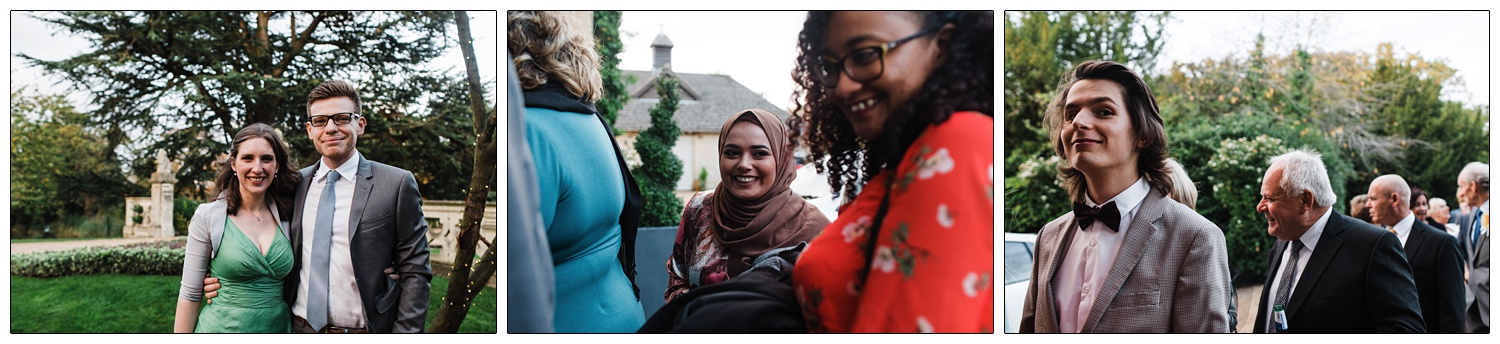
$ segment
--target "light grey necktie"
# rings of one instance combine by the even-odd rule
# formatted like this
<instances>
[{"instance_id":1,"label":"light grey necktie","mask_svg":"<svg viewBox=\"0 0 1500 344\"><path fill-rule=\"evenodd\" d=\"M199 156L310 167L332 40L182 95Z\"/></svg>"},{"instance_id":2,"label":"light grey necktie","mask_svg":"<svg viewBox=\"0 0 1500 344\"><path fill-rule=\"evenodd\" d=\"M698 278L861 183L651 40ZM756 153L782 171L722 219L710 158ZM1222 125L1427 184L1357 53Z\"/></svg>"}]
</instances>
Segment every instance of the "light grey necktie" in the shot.
<instances>
[{"instance_id":1,"label":"light grey necktie","mask_svg":"<svg viewBox=\"0 0 1500 344\"><path fill-rule=\"evenodd\" d=\"M325 187L321 196L315 221L314 236L312 241L311 270L308 292L307 313L307 320L315 332L320 330L327 324L328 318L329 279L331 236L336 198L335 184L341 178L337 170L331 170L326 177Z\"/></svg>"},{"instance_id":2,"label":"light grey necktie","mask_svg":"<svg viewBox=\"0 0 1500 344\"><path fill-rule=\"evenodd\" d=\"M1297 276L1297 266L1299 262L1300 252L1304 246L1300 240L1294 240L1292 243L1289 262L1284 269L1278 287L1274 305L1282 305L1287 308L1287 302L1293 285ZM1273 313L1268 324L1271 330L1275 330L1275 317Z\"/></svg>"}]
</instances>

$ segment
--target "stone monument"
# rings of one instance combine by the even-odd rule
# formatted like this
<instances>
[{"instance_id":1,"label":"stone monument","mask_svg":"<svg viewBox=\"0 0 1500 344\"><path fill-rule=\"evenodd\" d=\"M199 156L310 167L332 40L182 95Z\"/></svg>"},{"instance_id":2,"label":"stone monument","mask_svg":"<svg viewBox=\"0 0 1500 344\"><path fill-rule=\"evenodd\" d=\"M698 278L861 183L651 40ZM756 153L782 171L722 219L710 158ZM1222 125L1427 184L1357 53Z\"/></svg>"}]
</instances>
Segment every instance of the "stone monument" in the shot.
<instances>
[{"instance_id":1,"label":"stone monument","mask_svg":"<svg viewBox=\"0 0 1500 344\"><path fill-rule=\"evenodd\" d=\"M149 179L151 192L150 198L140 197L127 197L125 210L127 223L123 231L124 237L172 237L176 235L173 224L174 206L174 183L177 181L172 163L164 150L158 150L156 157L157 167Z\"/></svg>"}]
</instances>

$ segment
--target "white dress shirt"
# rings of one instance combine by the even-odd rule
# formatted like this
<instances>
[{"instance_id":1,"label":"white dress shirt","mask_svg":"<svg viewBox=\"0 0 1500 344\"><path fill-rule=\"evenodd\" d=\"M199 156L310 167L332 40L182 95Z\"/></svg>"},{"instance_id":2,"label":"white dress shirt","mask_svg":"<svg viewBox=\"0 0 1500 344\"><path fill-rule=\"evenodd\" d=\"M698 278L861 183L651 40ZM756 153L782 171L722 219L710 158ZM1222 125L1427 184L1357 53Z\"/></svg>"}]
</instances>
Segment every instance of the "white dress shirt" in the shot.
<instances>
[{"instance_id":1,"label":"white dress shirt","mask_svg":"<svg viewBox=\"0 0 1500 344\"><path fill-rule=\"evenodd\" d=\"M1150 191L1149 183L1141 177L1137 182L1111 199L1119 209L1121 215L1117 233L1111 230L1101 221L1096 221L1088 228L1075 233L1071 243L1052 282L1056 305L1059 313L1059 330L1064 333L1078 333L1091 312L1098 290L1108 275L1139 206ZM1092 207L1100 206L1085 194L1085 204Z\"/></svg>"},{"instance_id":2,"label":"white dress shirt","mask_svg":"<svg viewBox=\"0 0 1500 344\"><path fill-rule=\"evenodd\" d=\"M1287 293L1294 293L1297 284L1304 279L1300 276L1307 272L1305 268L1312 255L1332 213L1332 208L1329 208L1299 239L1304 246L1299 255L1296 267L1296 275ZM1267 315L1265 333L1274 333L1274 305L1281 283L1281 278L1290 261L1291 243L1287 243L1281 255L1281 261L1279 267L1274 270L1273 281L1267 288L1271 291L1264 307ZM1288 303L1292 295L1287 295Z\"/></svg>"},{"instance_id":3,"label":"white dress shirt","mask_svg":"<svg viewBox=\"0 0 1500 344\"><path fill-rule=\"evenodd\" d=\"M1412 226L1415 220L1415 216L1411 213L1407 213L1409 214L1391 228L1395 228L1395 233L1398 237L1403 248L1410 234Z\"/></svg>"},{"instance_id":4,"label":"white dress shirt","mask_svg":"<svg viewBox=\"0 0 1500 344\"><path fill-rule=\"evenodd\" d=\"M338 170L340 178L335 185L336 198L331 239L329 276L328 325L352 328L366 328L365 312L354 273L350 248L351 234L349 230L350 214L356 186L358 165L361 156L356 150L348 161L336 168L328 166L326 159L320 159L321 165L310 180L303 210L301 235L302 239L301 256L304 263L311 261L313 236L319 206L329 170ZM298 273L301 281L297 289L297 298L292 310L295 315L306 318L306 307L311 268L304 264Z\"/></svg>"}]
</instances>

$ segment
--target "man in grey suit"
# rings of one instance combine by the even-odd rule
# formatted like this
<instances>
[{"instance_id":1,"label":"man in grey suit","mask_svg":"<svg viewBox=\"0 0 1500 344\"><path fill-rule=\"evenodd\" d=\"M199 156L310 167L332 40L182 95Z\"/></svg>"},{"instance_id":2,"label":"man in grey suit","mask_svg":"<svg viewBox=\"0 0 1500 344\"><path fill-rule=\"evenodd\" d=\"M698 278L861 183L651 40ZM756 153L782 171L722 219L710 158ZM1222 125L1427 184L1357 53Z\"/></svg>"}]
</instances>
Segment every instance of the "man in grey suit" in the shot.
<instances>
[{"instance_id":1,"label":"man in grey suit","mask_svg":"<svg viewBox=\"0 0 1500 344\"><path fill-rule=\"evenodd\" d=\"M295 199L289 234L295 258L293 269L284 282L284 298L292 307L292 331L300 333L417 333L424 331L432 275L426 233L428 229L415 179L409 171L366 159L356 149L357 136L363 133L367 122L360 112L362 104L355 86L344 80L330 80L319 85L308 95L306 132L322 158L300 171L301 179ZM216 279L205 279L205 293L219 289Z\"/></svg>"},{"instance_id":2,"label":"man in grey suit","mask_svg":"<svg viewBox=\"0 0 1500 344\"><path fill-rule=\"evenodd\" d=\"M1261 198L1256 210L1267 218L1269 234L1278 239L1268 252L1267 280L1260 299L1254 333L1424 333L1426 329L1419 306L1417 289L1397 235L1354 218L1337 213L1332 207L1337 197L1331 187L1325 166L1317 152L1295 150L1273 158L1263 180Z\"/></svg>"},{"instance_id":3,"label":"man in grey suit","mask_svg":"<svg viewBox=\"0 0 1500 344\"><path fill-rule=\"evenodd\" d=\"M1472 214L1458 218L1459 236L1464 250L1468 271L1466 285L1466 300L1467 330L1471 333L1488 333L1490 325L1489 318L1489 220L1489 195L1488 164L1473 162L1466 165L1457 178L1460 201L1472 209Z\"/></svg>"},{"instance_id":4,"label":"man in grey suit","mask_svg":"<svg viewBox=\"0 0 1500 344\"><path fill-rule=\"evenodd\" d=\"M293 330L297 332L334 332L415 333L424 331L432 272L426 235L427 227L416 182L410 171L365 159L356 149L357 136L364 132L366 120L360 113L362 106L357 90L347 81L331 80L318 85L309 95L307 132L322 159L301 170L302 182L296 195L290 234L297 261L285 284L285 295L292 304ZM381 271L391 265L400 277L394 280Z\"/></svg>"},{"instance_id":5,"label":"man in grey suit","mask_svg":"<svg viewBox=\"0 0 1500 344\"><path fill-rule=\"evenodd\" d=\"M1158 109L1148 87L1134 72L1114 62L1092 61L1077 65L1046 115L1055 152L1069 162L1062 172L1075 210L1047 224L1039 234L1031 281L1026 295L1019 331L1025 333L1105 333L1230 332L1228 313L1230 286L1225 239L1219 228L1184 205L1165 197L1173 186L1165 163L1166 139Z\"/></svg>"}]
</instances>

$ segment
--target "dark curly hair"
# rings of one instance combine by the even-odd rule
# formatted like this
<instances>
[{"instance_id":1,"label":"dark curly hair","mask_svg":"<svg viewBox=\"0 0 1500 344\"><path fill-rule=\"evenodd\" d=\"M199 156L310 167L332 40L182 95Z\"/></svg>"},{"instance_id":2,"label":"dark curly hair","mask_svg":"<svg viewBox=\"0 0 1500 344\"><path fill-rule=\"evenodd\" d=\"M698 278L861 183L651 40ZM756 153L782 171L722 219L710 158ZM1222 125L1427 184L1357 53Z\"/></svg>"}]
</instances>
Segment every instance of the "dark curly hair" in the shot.
<instances>
[{"instance_id":1,"label":"dark curly hair","mask_svg":"<svg viewBox=\"0 0 1500 344\"><path fill-rule=\"evenodd\" d=\"M287 146L281 134L265 123L254 123L240 130L234 137L227 160L223 161L214 184L221 192L219 198L225 200L227 204L226 210L229 215L235 215L241 205L240 185L232 164L237 158L241 144L252 139L265 139L271 147L278 166L270 185L267 190L264 201L275 202L282 219L290 219L293 209L293 198L301 175L293 169L294 163L287 152Z\"/></svg>"},{"instance_id":2,"label":"dark curly hair","mask_svg":"<svg viewBox=\"0 0 1500 344\"><path fill-rule=\"evenodd\" d=\"M794 136L801 136L819 173L825 173L834 193L841 192L851 200L857 193L859 186L881 170L895 167L906 151L928 126L943 123L956 111L975 111L993 117L994 75L994 11L920 11L912 14L922 20L922 31L937 32L945 25L952 24L951 36L940 46L944 51L942 58L914 97L886 119L879 137L868 141L861 140L832 97L831 90L818 81L826 33L833 11L810 11L798 39L798 56L791 76L797 85L794 91L794 118L790 120L789 128Z\"/></svg>"}]
</instances>

